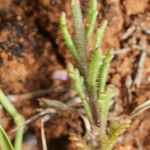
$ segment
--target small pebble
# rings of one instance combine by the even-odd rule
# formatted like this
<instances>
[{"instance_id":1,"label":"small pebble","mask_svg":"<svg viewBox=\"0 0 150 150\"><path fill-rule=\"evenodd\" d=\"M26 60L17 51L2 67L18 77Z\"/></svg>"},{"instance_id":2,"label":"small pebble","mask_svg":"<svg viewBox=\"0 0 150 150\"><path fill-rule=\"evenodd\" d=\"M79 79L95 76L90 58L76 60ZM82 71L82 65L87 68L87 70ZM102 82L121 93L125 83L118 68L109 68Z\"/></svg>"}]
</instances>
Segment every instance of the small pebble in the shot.
<instances>
[{"instance_id":1,"label":"small pebble","mask_svg":"<svg viewBox=\"0 0 150 150\"><path fill-rule=\"evenodd\" d=\"M51 77L54 79L65 81L68 79L68 74L66 70L58 70L54 71Z\"/></svg>"}]
</instances>

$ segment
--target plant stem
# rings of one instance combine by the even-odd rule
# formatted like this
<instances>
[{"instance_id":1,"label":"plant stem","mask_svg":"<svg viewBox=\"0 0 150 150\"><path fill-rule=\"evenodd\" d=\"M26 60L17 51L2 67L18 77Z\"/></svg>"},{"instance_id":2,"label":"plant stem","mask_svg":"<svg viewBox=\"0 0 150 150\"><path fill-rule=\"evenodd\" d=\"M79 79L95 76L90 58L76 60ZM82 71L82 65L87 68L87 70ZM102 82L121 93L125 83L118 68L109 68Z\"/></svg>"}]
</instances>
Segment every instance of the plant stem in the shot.
<instances>
[{"instance_id":1,"label":"plant stem","mask_svg":"<svg viewBox=\"0 0 150 150\"><path fill-rule=\"evenodd\" d=\"M0 137L1 141L0 139L0 145L1 149L6 150L14 150L14 149L11 142L10 141L6 133L1 125L0 126Z\"/></svg>"},{"instance_id":2,"label":"plant stem","mask_svg":"<svg viewBox=\"0 0 150 150\"><path fill-rule=\"evenodd\" d=\"M102 63L102 53L98 50L100 49L95 49L97 50L93 50L91 55L90 57L90 61L88 65L88 70L87 85L87 89L89 97L89 102L91 107L92 115L94 123L96 123L98 126L99 120L99 114L97 102L97 79L100 67Z\"/></svg>"},{"instance_id":3,"label":"plant stem","mask_svg":"<svg viewBox=\"0 0 150 150\"><path fill-rule=\"evenodd\" d=\"M0 102L2 105L6 110L12 117L17 126L18 126L24 122L24 119L22 115L18 113L18 112L15 108L10 102L4 94L0 88ZM16 133L15 144L15 150L21 150L23 135L24 131L24 127L22 127L18 129Z\"/></svg>"}]
</instances>

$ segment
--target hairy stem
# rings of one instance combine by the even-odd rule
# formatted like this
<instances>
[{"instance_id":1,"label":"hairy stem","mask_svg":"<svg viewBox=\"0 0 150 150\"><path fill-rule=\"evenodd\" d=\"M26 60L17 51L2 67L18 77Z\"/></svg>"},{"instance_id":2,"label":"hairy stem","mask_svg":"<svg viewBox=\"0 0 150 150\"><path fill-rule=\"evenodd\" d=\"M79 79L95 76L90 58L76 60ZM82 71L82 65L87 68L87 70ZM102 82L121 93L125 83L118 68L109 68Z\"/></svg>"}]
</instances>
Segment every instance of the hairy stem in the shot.
<instances>
[{"instance_id":1,"label":"hairy stem","mask_svg":"<svg viewBox=\"0 0 150 150\"><path fill-rule=\"evenodd\" d=\"M86 52L86 41L85 30L84 28L82 16L80 4L79 0L72 0L71 6L73 17L74 24L75 30L75 46L76 44L78 54L80 54L79 57L79 62L83 72L81 72L85 77L87 73L87 67Z\"/></svg>"},{"instance_id":2,"label":"hairy stem","mask_svg":"<svg viewBox=\"0 0 150 150\"><path fill-rule=\"evenodd\" d=\"M88 67L88 70L87 85L88 86L87 89L89 97L89 104L91 109L93 120L98 126L99 120L99 114L97 102L97 79L100 67L102 63L102 53L98 50L100 49L95 49L97 50L93 50L91 55L90 60Z\"/></svg>"}]
</instances>

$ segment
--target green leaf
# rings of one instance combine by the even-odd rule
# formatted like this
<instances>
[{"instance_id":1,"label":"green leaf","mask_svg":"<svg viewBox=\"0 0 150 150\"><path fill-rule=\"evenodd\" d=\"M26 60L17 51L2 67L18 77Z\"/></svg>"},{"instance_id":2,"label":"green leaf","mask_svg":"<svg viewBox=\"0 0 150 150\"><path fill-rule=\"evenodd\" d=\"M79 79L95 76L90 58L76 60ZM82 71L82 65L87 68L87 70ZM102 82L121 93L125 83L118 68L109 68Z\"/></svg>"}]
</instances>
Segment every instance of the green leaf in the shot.
<instances>
[{"instance_id":1,"label":"green leaf","mask_svg":"<svg viewBox=\"0 0 150 150\"><path fill-rule=\"evenodd\" d=\"M118 137L124 133L126 129L130 126L130 123L131 121L124 118L120 118L119 120L116 120L111 123L111 125L110 129L108 133L110 144L111 147L113 147L113 146L116 142Z\"/></svg>"},{"instance_id":2,"label":"green leaf","mask_svg":"<svg viewBox=\"0 0 150 150\"><path fill-rule=\"evenodd\" d=\"M60 27L63 37L64 40L67 46L75 61L78 62L78 56L77 51L72 39L67 27L66 19L66 15L64 12L61 14L60 21Z\"/></svg>"},{"instance_id":3,"label":"green leaf","mask_svg":"<svg viewBox=\"0 0 150 150\"><path fill-rule=\"evenodd\" d=\"M105 20L103 21L101 22L103 23L101 23L99 28L97 29L96 36L94 44L94 47L95 49L100 47L101 45L102 40L104 35L105 30L107 26L107 21Z\"/></svg>"},{"instance_id":4,"label":"green leaf","mask_svg":"<svg viewBox=\"0 0 150 150\"><path fill-rule=\"evenodd\" d=\"M113 99L111 99L115 96L115 92L114 89L113 89L109 87L108 87L106 91L106 92L100 94L100 96L98 100L98 104L100 112L100 122L101 134L104 135L106 134L107 123L108 115L110 109L113 103Z\"/></svg>"},{"instance_id":5,"label":"green leaf","mask_svg":"<svg viewBox=\"0 0 150 150\"><path fill-rule=\"evenodd\" d=\"M97 0L91 0L89 5L88 14L88 21L86 34L86 38L89 39L91 37L94 30L95 22L96 24L96 19L98 14L97 7Z\"/></svg>"},{"instance_id":6,"label":"green leaf","mask_svg":"<svg viewBox=\"0 0 150 150\"><path fill-rule=\"evenodd\" d=\"M85 30L84 28L82 16L80 4L79 0L72 0L71 7L72 12L73 16L74 25L75 29L75 43L77 50L78 54L80 54L79 57L80 65L84 74L85 75L87 71L87 67L86 52L86 41Z\"/></svg>"},{"instance_id":7,"label":"green leaf","mask_svg":"<svg viewBox=\"0 0 150 150\"><path fill-rule=\"evenodd\" d=\"M89 94L95 93L97 88L97 80L99 72L100 67L102 63L102 59L103 57L101 51L99 49L95 49L97 50L93 50L91 53L90 60L88 67L88 88L90 92Z\"/></svg>"},{"instance_id":8,"label":"green leaf","mask_svg":"<svg viewBox=\"0 0 150 150\"><path fill-rule=\"evenodd\" d=\"M17 111L13 105L7 98L1 89L0 90L0 102L2 105L11 116L16 124L18 126L24 122L24 119L22 115ZM23 136L24 131L24 127L22 127L18 129L16 133L15 143L14 148L15 150L19 150L21 149Z\"/></svg>"},{"instance_id":9,"label":"green leaf","mask_svg":"<svg viewBox=\"0 0 150 150\"><path fill-rule=\"evenodd\" d=\"M94 49L96 50L93 50L91 55L90 57L90 61L88 65L88 70L87 83L87 87L89 98L89 103L91 110L94 122L97 124L99 123L99 114L97 102L97 79L100 67L102 63L102 54L100 50L98 49Z\"/></svg>"},{"instance_id":10,"label":"green leaf","mask_svg":"<svg viewBox=\"0 0 150 150\"><path fill-rule=\"evenodd\" d=\"M3 150L14 150L13 146L12 146L11 142L8 137L6 133L0 124L0 146L2 149Z\"/></svg>"},{"instance_id":11,"label":"green leaf","mask_svg":"<svg viewBox=\"0 0 150 150\"><path fill-rule=\"evenodd\" d=\"M111 50L109 50L106 55L101 66L100 73L99 74L98 89L98 96L100 96L100 94L104 92L105 89L107 76L109 68L110 62L112 60L113 56L113 51Z\"/></svg>"},{"instance_id":12,"label":"green leaf","mask_svg":"<svg viewBox=\"0 0 150 150\"><path fill-rule=\"evenodd\" d=\"M80 74L78 69L75 69L73 65L72 64L68 64L67 67L67 69L69 73L69 75L73 82L74 87L78 93L79 96L83 105L84 109L86 113L89 118L90 120L91 118L91 114L88 102L88 97L86 96L84 84L84 80L82 76Z\"/></svg>"}]
</instances>

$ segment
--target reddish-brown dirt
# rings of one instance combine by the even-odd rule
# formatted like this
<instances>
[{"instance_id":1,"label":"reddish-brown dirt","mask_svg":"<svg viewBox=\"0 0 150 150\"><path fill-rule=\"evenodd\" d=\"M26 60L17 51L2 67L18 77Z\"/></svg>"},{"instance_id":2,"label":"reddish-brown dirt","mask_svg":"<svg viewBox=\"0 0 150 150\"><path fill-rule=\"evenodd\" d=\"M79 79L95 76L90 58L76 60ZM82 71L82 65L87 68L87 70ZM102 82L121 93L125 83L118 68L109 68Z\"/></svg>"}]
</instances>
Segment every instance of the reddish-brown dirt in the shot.
<instances>
[{"instance_id":1,"label":"reddish-brown dirt","mask_svg":"<svg viewBox=\"0 0 150 150\"><path fill-rule=\"evenodd\" d=\"M52 90L46 96L52 99L65 100L69 99L71 96L69 88L66 88L70 83L65 69L66 63L72 61L71 57L66 48L60 33L59 22L59 18L62 11L67 11L68 26L72 34L74 32L71 18L71 14L68 0L31 0L1 0L0 3L0 88L8 95L12 95L23 94L39 90L48 89ZM107 83L115 86L118 92L113 110L115 115L128 114L137 106L150 98L150 46L150 4L149 0L99 0L99 15L97 25L103 18L107 19L109 23L107 28L102 46L106 50L109 48L114 48L118 53L114 58L111 64L110 72ZM48 146L50 150L73 150L68 137L69 132L72 131L82 135L84 131L82 120L78 114L62 112L55 116L45 124L45 129ZM138 150L136 149L146 150L150 150L150 122L149 109L136 118L124 135L120 137L114 149L117 150ZM136 49L135 46L144 46L147 51L147 53L144 64L144 70L139 88L134 85L131 87L132 95L131 107L128 106L126 100L127 95L126 91L125 82L127 75L131 76L132 82L135 79L138 66L139 59L141 55L141 51ZM35 97L34 99L14 100L14 105L25 118L27 119L34 115L40 107ZM29 132L35 135L38 139L37 143L35 146L34 150L42 150L39 129L40 131L40 119L31 123L27 128L26 135ZM15 127L14 123L6 112L1 109L0 112L0 117L2 120L3 125L13 138L11 131L13 126ZM82 0L82 9L85 18L86 16L86 12L87 0ZM125 34L129 28L133 28L133 32L124 38ZM124 48L130 48L132 49L124 53ZM29 149L24 141L24 150ZM58 90L61 86L62 88Z\"/></svg>"}]
</instances>

